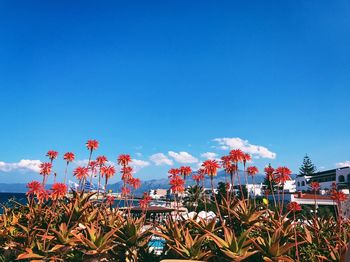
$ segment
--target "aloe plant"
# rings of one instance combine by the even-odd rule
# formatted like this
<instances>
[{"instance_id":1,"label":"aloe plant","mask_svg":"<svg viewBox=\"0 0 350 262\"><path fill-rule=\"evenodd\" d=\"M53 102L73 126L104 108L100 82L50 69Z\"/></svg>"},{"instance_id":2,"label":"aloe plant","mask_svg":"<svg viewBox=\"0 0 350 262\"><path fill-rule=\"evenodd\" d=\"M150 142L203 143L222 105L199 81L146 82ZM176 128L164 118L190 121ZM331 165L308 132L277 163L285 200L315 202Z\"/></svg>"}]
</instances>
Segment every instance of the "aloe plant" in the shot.
<instances>
[{"instance_id":1,"label":"aloe plant","mask_svg":"<svg viewBox=\"0 0 350 262\"><path fill-rule=\"evenodd\" d=\"M207 231L208 235L211 240L215 242L223 256L229 261L242 261L253 255L259 251L253 249L253 240L248 237L249 231L246 231L242 233L237 237L231 229L223 225L223 237L221 237L217 234Z\"/></svg>"}]
</instances>

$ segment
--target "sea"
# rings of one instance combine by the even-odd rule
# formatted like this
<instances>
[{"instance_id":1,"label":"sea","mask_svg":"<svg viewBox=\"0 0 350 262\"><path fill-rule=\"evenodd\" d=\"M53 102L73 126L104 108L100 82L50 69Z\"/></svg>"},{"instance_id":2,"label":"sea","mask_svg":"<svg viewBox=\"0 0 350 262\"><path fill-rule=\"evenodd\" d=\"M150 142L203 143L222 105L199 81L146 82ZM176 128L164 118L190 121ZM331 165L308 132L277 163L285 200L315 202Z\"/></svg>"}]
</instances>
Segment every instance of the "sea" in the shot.
<instances>
[{"instance_id":1,"label":"sea","mask_svg":"<svg viewBox=\"0 0 350 262\"><path fill-rule=\"evenodd\" d=\"M25 193L8 193L0 192L0 213L1 215L3 206L11 206L12 200L18 202L22 204L26 204L27 202L27 198ZM124 207L125 205L124 200L115 200L113 207ZM138 206L139 201L135 199L134 201L133 199L133 206ZM127 204L129 206L130 204L129 200Z\"/></svg>"},{"instance_id":2,"label":"sea","mask_svg":"<svg viewBox=\"0 0 350 262\"><path fill-rule=\"evenodd\" d=\"M8 204L10 199L12 199L16 201L25 204L27 200L26 198L26 194L24 193L7 193L1 192L0 195L0 205L4 205Z\"/></svg>"}]
</instances>

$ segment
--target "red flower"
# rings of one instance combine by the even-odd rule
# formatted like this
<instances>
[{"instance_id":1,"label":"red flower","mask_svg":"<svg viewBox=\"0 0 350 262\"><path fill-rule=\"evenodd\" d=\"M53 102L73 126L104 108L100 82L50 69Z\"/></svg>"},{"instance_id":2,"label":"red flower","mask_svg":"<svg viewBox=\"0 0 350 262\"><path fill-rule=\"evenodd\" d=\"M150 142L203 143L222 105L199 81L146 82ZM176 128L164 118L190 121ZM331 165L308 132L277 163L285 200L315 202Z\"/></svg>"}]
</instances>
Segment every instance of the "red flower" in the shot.
<instances>
[{"instance_id":1,"label":"red flower","mask_svg":"<svg viewBox=\"0 0 350 262\"><path fill-rule=\"evenodd\" d=\"M275 171L275 179L277 183L286 184L284 183L288 180L291 180L290 175L292 173L290 169L286 167L278 167Z\"/></svg>"},{"instance_id":2,"label":"red flower","mask_svg":"<svg viewBox=\"0 0 350 262\"><path fill-rule=\"evenodd\" d=\"M192 171L191 167L187 166L184 166L180 167L180 172L181 174L184 178L188 176L192 173Z\"/></svg>"},{"instance_id":3,"label":"red flower","mask_svg":"<svg viewBox=\"0 0 350 262\"><path fill-rule=\"evenodd\" d=\"M347 200L347 196L341 191L339 191L333 190L331 196L331 197L334 201L339 202L337 203L343 202Z\"/></svg>"},{"instance_id":4,"label":"red flower","mask_svg":"<svg viewBox=\"0 0 350 262\"><path fill-rule=\"evenodd\" d=\"M215 160L207 160L203 162L202 166L204 169L206 174L212 177L217 175L217 169L221 167L220 166L219 163Z\"/></svg>"},{"instance_id":5,"label":"red flower","mask_svg":"<svg viewBox=\"0 0 350 262\"><path fill-rule=\"evenodd\" d=\"M106 204L111 205L113 205L115 200L115 197L113 196L107 196L106 199Z\"/></svg>"},{"instance_id":6,"label":"red flower","mask_svg":"<svg viewBox=\"0 0 350 262\"><path fill-rule=\"evenodd\" d=\"M130 189L128 188L123 186L122 189L122 196L126 196L130 194Z\"/></svg>"},{"instance_id":7,"label":"red flower","mask_svg":"<svg viewBox=\"0 0 350 262\"><path fill-rule=\"evenodd\" d=\"M230 164L230 165L225 167L225 172L232 175L238 170L238 166L235 164Z\"/></svg>"},{"instance_id":8,"label":"red flower","mask_svg":"<svg viewBox=\"0 0 350 262\"><path fill-rule=\"evenodd\" d=\"M30 195L37 195L43 188L41 183L37 181L32 181L27 184L28 192L25 194Z\"/></svg>"},{"instance_id":9,"label":"red flower","mask_svg":"<svg viewBox=\"0 0 350 262\"><path fill-rule=\"evenodd\" d=\"M143 197L139 202L140 207L143 209L144 209L148 208L149 204L152 199L147 192L144 192Z\"/></svg>"},{"instance_id":10,"label":"red flower","mask_svg":"<svg viewBox=\"0 0 350 262\"><path fill-rule=\"evenodd\" d=\"M52 161L57 158L58 154L58 152L53 150L49 150L46 155L48 157L50 157L48 158Z\"/></svg>"},{"instance_id":11,"label":"red flower","mask_svg":"<svg viewBox=\"0 0 350 262\"><path fill-rule=\"evenodd\" d=\"M97 165L97 162L95 161L90 161L89 163L89 167L92 172L94 173L96 169Z\"/></svg>"},{"instance_id":12,"label":"red flower","mask_svg":"<svg viewBox=\"0 0 350 262\"><path fill-rule=\"evenodd\" d=\"M39 167L40 167L40 174L45 176L50 174L51 173L52 165L51 163L45 162L43 163L41 163Z\"/></svg>"},{"instance_id":13,"label":"red flower","mask_svg":"<svg viewBox=\"0 0 350 262\"><path fill-rule=\"evenodd\" d=\"M63 158L68 162L66 163L74 161L75 157L74 153L70 152L66 152L68 153L65 153Z\"/></svg>"},{"instance_id":14,"label":"red flower","mask_svg":"<svg viewBox=\"0 0 350 262\"><path fill-rule=\"evenodd\" d=\"M99 142L96 140L88 140L86 144L87 149L91 151L96 150L99 146Z\"/></svg>"},{"instance_id":15,"label":"red flower","mask_svg":"<svg viewBox=\"0 0 350 262\"><path fill-rule=\"evenodd\" d=\"M313 181L313 183L312 181L310 185L312 189L312 190L316 191L320 189L320 185L319 182Z\"/></svg>"},{"instance_id":16,"label":"red flower","mask_svg":"<svg viewBox=\"0 0 350 262\"><path fill-rule=\"evenodd\" d=\"M64 198L67 192L67 188L66 184L62 183L56 183L52 185L52 189L51 198L55 200L59 199Z\"/></svg>"},{"instance_id":17,"label":"red flower","mask_svg":"<svg viewBox=\"0 0 350 262\"><path fill-rule=\"evenodd\" d=\"M291 202L287 205L287 209L290 211L295 212L300 211L302 210L300 205L296 202Z\"/></svg>"},{"instance_id":18,"label":"red flower","mask_svg":"<svg viewBox=\"0 0 350 262\"><path fill-rule=\"evenodd\" d=\"M243 156L243 160L244 166L246 163L246 162L251 160L251 155L247 153L244 153Z\"/></svg>"},{"instance_id":19,"label":"red flower","mask_svg":"<svg viewBox=\"0 0 350 262\"><path fill-rule=\"evenodd\" d=\"M183 179L179 176L174 176L176 177L172 177L170 181L171 188L172 192L176 193L180 193L184 192L184 183L185 183Z\"/></svg>"},{"instance_id":20,"label":"red flower","mask_svg":"<svg viewBox=\"0 0 350 262\"><path fill-rule=\"evenodd\" d=\"M50 195L49 196L49 191L44 189L43 187L37 194L36 196L38 200L39 203L43 203L48 200Z\"/></svg>"},{"instance_id":21,"label":"red flower","mask_svg":"<svg viewBox=\"0 0 350 262\"><path fill-rule=\"evenodd\" d=\"M199 183L199 182L204 180L204 174L198 170L197 173L198 174L193 174L192 177L193 180L197 182L195 183ZM202 170L201 168L200 170Z\"/></svg>"},{"instance_id":22,"label":"red flower","mask_svg":"<svg viewBox=\"0 0 350 262\"><path fill-rule=\"evenodd\" d=\"M167 177L172 178L178 175L179 173L180 175L180 169L177 169L173 168L169 170L168 173L171 174Z\"/></svg>"},{"instance_id":23,"label":"red flower","mask_svg":"<svg viewBox=\"0 0 350 262\"><path fill-rule=\"evenodd\" d=\"M114 176L115 172L115 170L114 166L105 166L101 167L101 173L102 177L106 176L107 179L108 177L108 179Z\"/></svg>"},{"instance_id":24,"label":"red flower","mask_svg":"<svg viewBox=\"0 0 350 262\"><path fill-rule=\"evenodd\" d=\"M244 158L244 152L239 149L234 149L236 150L231 150L230 153L231 158L233 162L237 163L239 162L243 162Z\"/></svg>"},{"instance_id":25,"label":"red flower","mask_svg":"<svg viewBox=\"0 0 350 262\"><path fill-rule=\"evenodd\" d=\"M139 188L140 188L141 184L141 182L139 178L129 178L131 179L127 180L128 184L132 186L135 190Z\"/></svg>"},{"instance_id":26,"label":"red flower","mask_svg":"<svg viewBox=\"0 0 350 262\"><path fill-rule=\"evenodd\" d=\"M121 179L124 181L127 181L131 179L132 178L132 174L133 168L128 166L124 166L121 170L122 175Z\"/></svg>"},{"instance_id":27,"label":"red flower","mask_svg":"<svg viewBox=\"0 0 350 262\"><path fill-rule=\"evenodd\" d=\"M100 166L104 165L107 161L108 161L106 156L98 156L96 159L97 164Z\"/></svg>"},{"instance_id":28,"label":"red flower","mask_svg":"<svg viewBox=\"0 0 350 262\"><path fill-rule=\"evenodd\" d=\"M271 167L270 163L269 166L264 168L264 171L266 175L266 178L270 181L274 180L274 173L275 169Z\"/></svg>"},{"instance_id":29,"label":"red flower","mask_svg":"<svg viewBox=\"0 0 350 262\"><path fill-rule=\"evenodd\" d=\"M75 175L77 179L81 180L86 178L90 175L88 173L89 169L85 167L78 167L74 170L73 174L74 172L74 177Z\"/></svg>"},{"instance_id":30,"label":"red flower","mask_svg":"<svg viewBox=\"0 0 350 262\"><path fill-rule=\"evenodd\" d=\"M259 172L258 168L255 166L251 166L247 168L247 174L251 176L253 176Z\"/></svg>"},{"instance_id":31,"label":"red flower","mask_svg":"<svg viewBox=\"0 0 350 262\"><path fill-rule=\"evenodd\" d=\"M131 161L131 156L127 154L123 154L119 156L117 160L119 165L127 166L132 160Z\"/></svg>"},{"instance_id":32,"label":"red flower","mask_svg":"<svg viewBox=\"0 0 350 262\"><path fill-rule=\"evenodd\" d=\"M221 158L222 166L226 171L226 168L231 166L232 165L231 160L232 162L232 158L229 154L229 156L222 156Z\"/></svg>"}]
</instances>

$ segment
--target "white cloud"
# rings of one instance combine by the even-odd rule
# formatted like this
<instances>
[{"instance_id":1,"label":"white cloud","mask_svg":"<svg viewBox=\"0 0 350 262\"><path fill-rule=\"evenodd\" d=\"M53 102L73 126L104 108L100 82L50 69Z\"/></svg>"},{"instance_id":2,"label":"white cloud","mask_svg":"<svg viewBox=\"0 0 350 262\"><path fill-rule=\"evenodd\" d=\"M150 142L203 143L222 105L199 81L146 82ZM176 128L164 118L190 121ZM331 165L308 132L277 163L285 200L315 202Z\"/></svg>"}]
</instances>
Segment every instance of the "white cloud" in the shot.
<instances>
[{"instance_id":1,"label":"white cloud","mask_svg":"<svg viewBox=\"0 0 350 262\"><path fill-rule=\"evenodd\" d=\"M177 153L173 151L169 151L168 154L170 157L174 158L175 161L181 163L197 163L198 161L198 159L191 155L187 152L181 152Z\"/></svg>"},{"instance_id":2,"label":"white cloud","mask_svg":"<svg viewBox=\"0 0 350 262\"><path fill-rule=\"evenodd\" d=\"M345 167L350 166L350 161L349 160L347 161L336 163L336 167L340 168L341 167Z\"/></svg>"},{"instance_id":3,"label":"white cloud","mask_svg":"<svg viewBox=\"0 0 350 262\"><path fill-rule=\"evenodd\" d=\"M40 171L40 167L41 161L39 160L31 160L23 159L18 162L12 163L8 163L0 161L0 171L4 172L19 171L31 171L38 172Z\"/></svg>"},{"instance_id":4,"label":"white cloud","mask_svg":"<svg viewBox=\"0 0 350 262\"><path fill-rule=\"evenodd\" d=\"M217 154L213 152L205 152L207 153L202 153L201 156L203 158L213 160L217 158L218 154Z\"/></svg>"},{"instance_id":5,"label":"white cloud","mask_svg":"<svg viewBox=\"0 0 350 262\"><path fill-rule=\"evenodd\" d=\"M135 172L137 172L141 169L150 165L150 162L142 160L135 159L134 158L130 164L130 166L132 166Z\"/></svg>"},{"instance_id":6,"label":"white cloud","mask_svg":"<svg viewBox=\"0 0 350 262\"><path fill-rule=\"evenodd\" d=\"M240 149L246 153L250 153L253 157L258 158L262 158L275 159L276 157L276 153L270 151L270 150L263 146L250 144L248 140L244 140L240 138L236 137L238 138L216 138L212 140L216 142L217 142L219 146L217 148L225 150L234 149Z\"/></svg>"},{"instance_id":7,"label":"white cloud","mask_svg":"<svg viewBox=\"0 0 350 262\"><path fill-rule=\"evenodd\" d=\"M78 166L82 166L82 167L87 165L88 163L88 159L84 159L82 160L74 160L73 163Z\"/></svg>"},{"instance_id":8,"label":"white cloud","mask_svg":"<svg viewBox=\"0 0 350 262\"><path fill-rule=\"evenodd\" d=\"M150 156L150 160L155 163L156 166L165 165L171 165L169 166L173 165L173 161L168 158L167 156L162 153L158 153L154 154Z\"/></svg>"},{"instance_id":9,"label":"white cloud","mask_svg":"<svg viewBox=\"0 0 350 262\"><path fill-rule=\"evenodd\" d=\"M84 159L80 160L74 160L73 162L75 165L83 167L88 165L89 160L87 159ZM112 161L107 161L106 165L115 166L116 168L117 164ZM91 159L94 161L95 161L95 159Z\"/></svg>"}]
</instances>

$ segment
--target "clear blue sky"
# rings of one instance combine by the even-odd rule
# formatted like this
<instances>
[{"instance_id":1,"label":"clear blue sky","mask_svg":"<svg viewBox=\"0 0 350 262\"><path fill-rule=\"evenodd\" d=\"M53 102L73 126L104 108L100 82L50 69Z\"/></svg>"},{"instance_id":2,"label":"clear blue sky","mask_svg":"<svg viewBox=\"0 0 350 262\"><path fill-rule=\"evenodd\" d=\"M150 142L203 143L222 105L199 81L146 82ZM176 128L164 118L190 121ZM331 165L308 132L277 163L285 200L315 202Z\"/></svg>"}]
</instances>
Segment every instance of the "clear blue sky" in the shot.
<instances>
[{"instance_id":1,"label":"clear blue sky","mask_svg":"<svg viewBox=\"0 0 350 262\"><path fill-rule=\"evenodd\" d=\"M0 105L1 113L0 182L26 181L39 176L18 167L19 160L43 160L47 150L54 149L60 152L74 151L79 159L87 159L84 142L91 137L102 143L97 154L104 154L114 161L119 153L130 153L133 157L149 164L137 173L142 179L163 177L170 166L165 164L157 166L150 158L153 154L163 153L175 166L182 165L168 151L186 152L201 161L201 154L207 152L222 154L229 152L217 148L216 138L240 138L254 145L264 146L276 155L275 159L263 158L253 160L261 168L268 162L278 165L286 165L296 172L304 154L308 153L318 167L334 168L337 163L350 160L349 118L350 74L350 1L295 1L155 1L35 1L0 1ZM59 161L57 169L63 168L63 161Z\"/></svg>"}]
</instances>

